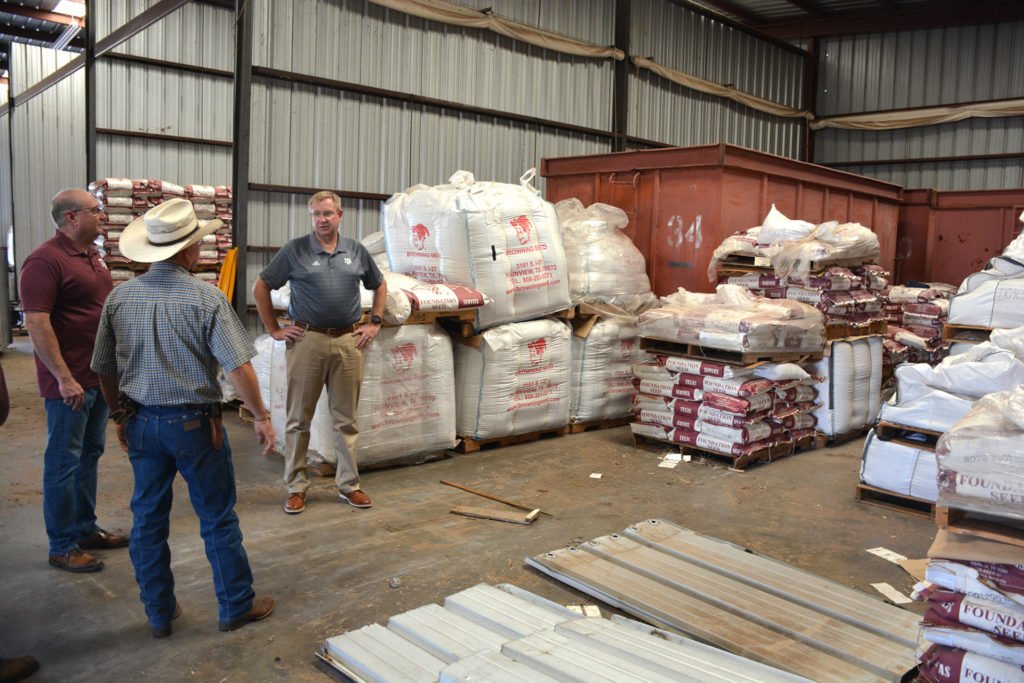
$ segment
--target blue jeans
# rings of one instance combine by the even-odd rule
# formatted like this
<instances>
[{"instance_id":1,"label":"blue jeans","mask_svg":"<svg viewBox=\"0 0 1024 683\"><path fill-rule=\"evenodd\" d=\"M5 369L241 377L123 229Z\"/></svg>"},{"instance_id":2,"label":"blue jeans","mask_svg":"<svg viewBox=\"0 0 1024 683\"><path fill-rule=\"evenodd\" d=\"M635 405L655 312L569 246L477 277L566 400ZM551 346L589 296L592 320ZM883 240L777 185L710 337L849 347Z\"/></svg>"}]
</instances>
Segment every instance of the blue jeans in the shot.
<instances>
[{"instance_id":1,"label":"blue jeans","mask_svg":"<svg viewBox=\"0 0 1024 683\"><path fill-rule=\"evenodd\" d=\"M129 550L140 592L150 624L154 627L168 626L176 603L170 551L167 541L175 475L179 472L187 483L192 506L200 521L200 531L212 570L220 622L232 620L251 610L254 595L251 572L234 506L236 501L235 475L226 433L222 428L223 446L219 449L214 448L206 409L179 407L144 407L126 424L126 436L135 479L135 487L131 503L134 519Z\"/></svg>"},{"instance_id":2,"label":"blue jeans","mask_svg":"<svg viewBox=\"0 0 1024 683\"><path fill-rule=\"evenodd\" d=\"M45 399L47 431L47 445L44 457L43 486L43 504L44 520L49 542L49 555L63 555L76 548L77 543L97 530L95 510L98 461L104 450L108 409L98 387L85 390L83 409L75 410L64 404L63 399Z\"/></svg>"}]
</instances>

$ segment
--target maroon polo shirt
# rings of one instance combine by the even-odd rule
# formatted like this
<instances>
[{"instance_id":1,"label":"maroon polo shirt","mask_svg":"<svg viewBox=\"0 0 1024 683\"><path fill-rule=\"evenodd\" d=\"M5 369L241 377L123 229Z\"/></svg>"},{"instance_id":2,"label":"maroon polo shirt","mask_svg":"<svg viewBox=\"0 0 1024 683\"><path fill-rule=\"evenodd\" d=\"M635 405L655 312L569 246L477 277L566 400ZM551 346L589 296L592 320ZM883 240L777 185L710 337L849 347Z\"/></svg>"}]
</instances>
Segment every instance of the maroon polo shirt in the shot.
<instances>
[{"instance_id":1,"label":"maroon polo shirt","mask_svg":"<svg viewBox=\"0 0 1024 683\"><path fill-rule=\"evenodd\" d=\"M28 256L22 267L20 279L21 300L25 311L48 313L64 360L76 381L85 389L99 386L98 376L89 368L103 304L113 287L112 279L96 248L90 245L88 254L81 253L66 235L57 230L54 237L41 245ZM46 398L61 398L58 381L45 366L37 354L35 358L40 395Z\"/></svg>"}]
</instances>

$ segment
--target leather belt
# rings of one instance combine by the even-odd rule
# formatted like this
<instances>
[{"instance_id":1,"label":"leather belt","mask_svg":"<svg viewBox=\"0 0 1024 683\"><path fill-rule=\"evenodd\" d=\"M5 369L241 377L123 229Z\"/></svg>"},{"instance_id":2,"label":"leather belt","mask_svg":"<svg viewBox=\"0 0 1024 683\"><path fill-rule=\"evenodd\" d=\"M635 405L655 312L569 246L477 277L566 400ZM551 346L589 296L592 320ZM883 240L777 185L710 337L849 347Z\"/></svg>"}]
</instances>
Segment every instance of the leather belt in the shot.
<instances>
[{"instance_id":1,"label":"leather belt","mask_svg":"<svg viewBox=\"0 0 1024 683\"><path fill-rule=\"evenodd\" d=\"M307 331L310 331L325 334L332 337L338 337L343 335L352 333L355 329L355 325L339 328L322 328L306 323L297 321L293 321L293 324Z\"/></svg>"}]
</instances>

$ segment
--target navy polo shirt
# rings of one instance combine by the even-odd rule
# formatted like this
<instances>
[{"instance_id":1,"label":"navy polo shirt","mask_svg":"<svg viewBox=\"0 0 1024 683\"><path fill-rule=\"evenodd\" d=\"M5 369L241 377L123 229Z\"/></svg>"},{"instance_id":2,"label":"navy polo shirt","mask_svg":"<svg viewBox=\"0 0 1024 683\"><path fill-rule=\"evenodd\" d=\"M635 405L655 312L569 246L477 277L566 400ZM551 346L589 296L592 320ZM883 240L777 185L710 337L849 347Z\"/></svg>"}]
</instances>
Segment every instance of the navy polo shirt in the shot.
<instances>
[{"instance_id":1,"label":"navy polo shirt","mask_svg":"<svg viewBox=\"0 0 1024 683\"><path fill-rule=\"evenodd\" d=\"M354 239L340 236L334 252L327 252L312 232L286 243L259 276L273 291L290 282L290 297L289 314L293 320L325 328L336 328L351 326L360 319L362 312L359 282L367 289L376 290L381 284L383 276L365 247Z\"/></svg>"}]
</instances>

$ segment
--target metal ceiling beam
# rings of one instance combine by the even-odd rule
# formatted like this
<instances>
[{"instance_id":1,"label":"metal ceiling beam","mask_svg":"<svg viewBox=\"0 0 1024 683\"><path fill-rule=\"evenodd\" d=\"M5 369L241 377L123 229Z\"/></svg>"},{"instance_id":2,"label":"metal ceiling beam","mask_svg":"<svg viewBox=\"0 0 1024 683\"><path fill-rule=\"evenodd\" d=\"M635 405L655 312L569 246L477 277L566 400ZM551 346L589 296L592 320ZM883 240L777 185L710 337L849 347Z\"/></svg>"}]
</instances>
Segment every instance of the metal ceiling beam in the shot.
<instances>
[{"instance_id":1,"label":"metal ceiling beam","mask_svg":"<svg viewBox=\"0 0 1024 683\"><path fill-rule=\"evenodd\" d=\"M757 30L782 40L815 37L925 29L991 23L1001 23L1024 20L1024 4L1018 0L995 0L991 2L978 2L968 5L948 5L922 10L888 11L883 18L876 11L869 14L837 15L828 18L756 24Z\"/></svg>"},{"instance_id":2,"label":"metal ceiling beam","mask_svg":"<svg viewBox=\"0 0 1024 683\"><path fill-rule=\"evenodd\" d=\"M84 28L85 21L67 15L40 10L5 2L0 2L0 13L4 13L64 25L75 25Z\"/></svg>"},{"instance_id":3,"label":"metal ceiling beam","mask_svg":"<svg viewBox=\"0 0 1024 683\"><path fill-rule=\"evenodd\" d=\"M807 0L786 0L787 3L805 12L815 18L820 17L826 14L822 9L811 2Z\"/></svg>"},{"instance_id":4,"label":"metal ceiling beam","mask_svg":"<svg viewBox=\"0 0 1024 683\"><path fill-rule=\"evenodd\" d=\"M33 30L11 25L5 24L0 26L0 35L5 35L15 39L30 40L46 43L52 43L60 37L63 31L61 30L51 31ZM84 49L84 41L80 35L70 42L70 45L80 49Z\"/></svg>"},{"instance_id":5,"label":"metal ceiling beam","mask_svg":"<svg viewBox=\"0 0 1024 683\"><path fill-rule=\"evenodd\" d=\"M736 17L742 21L752 26L758 26L764 23L763 19L742 6L729 0L701 0L702 3L709 6Z\"/></svg>"},{"instance_id":6,"label":"metal ceiling beam","mask_svg":"<svg viewBox=\"0 0 1024 683\"><path fill-rule=\"evenodd\" d=\"M739 21L691 0L666 0L674 5L712 20L739 31L757 38L787 51L806 57L806 52L797 46L769 35L760 31L749 24Z\"/></svg>"}]
</instances>

